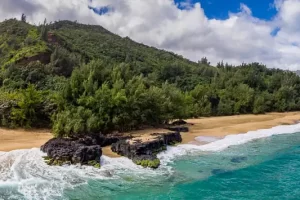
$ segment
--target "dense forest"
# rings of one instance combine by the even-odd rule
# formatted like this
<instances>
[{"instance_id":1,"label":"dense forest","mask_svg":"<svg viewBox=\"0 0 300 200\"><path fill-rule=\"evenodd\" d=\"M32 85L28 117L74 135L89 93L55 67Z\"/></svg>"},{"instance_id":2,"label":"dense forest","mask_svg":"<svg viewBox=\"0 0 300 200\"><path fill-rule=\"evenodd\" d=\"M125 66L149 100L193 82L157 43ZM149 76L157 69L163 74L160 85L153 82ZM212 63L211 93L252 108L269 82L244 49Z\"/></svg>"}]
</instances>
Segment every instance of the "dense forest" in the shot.
<instances>
[{"instance_id":1,"label":"dense forest","mask_svg":"<svg viewBox=\"0 0 300 200\"><path fill-rule=\"evenodd\" d=\"M52 127L55 136L70 136L95 133L109 133L113 131L126 131L147 126L159 126L175 119L209 116L231 115L251 113L256 114L275 111L279 112L300 110L300 77L293 72L276 69L270 69L259 63L243 64L239 66L234 66L221 62L213 67L206 58L200 59L198 63L190 61L176 54L140 44L133 41L129 37L123 38L106 30L102 26L85 25L69 21L62 21L51 23L46 22L37 26L26 23L26 16L22 16L22 20L11 19L0 23L0 125L6 127Z\"/></svg>"}]
</instances>

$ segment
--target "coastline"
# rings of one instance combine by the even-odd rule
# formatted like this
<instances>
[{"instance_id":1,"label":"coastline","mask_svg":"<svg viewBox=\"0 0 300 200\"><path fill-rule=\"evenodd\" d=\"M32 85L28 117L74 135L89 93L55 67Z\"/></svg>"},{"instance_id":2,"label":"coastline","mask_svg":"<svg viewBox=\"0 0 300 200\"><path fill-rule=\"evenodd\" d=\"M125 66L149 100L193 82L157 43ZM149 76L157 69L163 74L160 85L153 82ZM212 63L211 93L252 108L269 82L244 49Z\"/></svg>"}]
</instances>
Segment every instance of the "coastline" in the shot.
<instances>
[{"instance_id":1,"label":"coastline","mask_svg":"<svg viewBox=\"0 0 300 200\"><path fill-rule=\"evenodd\" d=\"M228 135L245 133L251 131L270 128L281 125L295 124L300 118L300 112L290 112L286 113L270 113L259 115L251 115L253 114L245 115L226 116L218 117L211 117L195 119L188 119L187 122L194 125L189 125L190 132L181 133L183 139L182 144L194 144L199 145L204 144L194 139L200 136L222 138ZM38 148L53 137L49 130L25 130L23 129L11 130L0 128L0 151L8 151L22 149ZM168 130L160 129L148 129L144 130L134 131L127 133L136 136L148 137L149 133L162 132L168 132ZM121 157L110 150L110 147L103 147L103 155L111 157Z\"/></svg>"},{"instance_id":2,"label":"coastline","mask_svg":"<svg viewBox=\"0 0 300 200\"><path fill-rule=\"evenodd\" d=\"M254 131L262 129L268 129L276 126L283 125L291 125L297 123L300 119L300 112L290 112L286 113L270 113L259 115L255 115L251 114L247 115L223 116L219 117L212 117L196 119L185 120L189 123L195 124L193 126L189 126L190 130L187 134L183 133L182 134L183 144L188 144L192 142L198 142L194 139L199 136L204 136L222 138L228 135L232 135L246 133L250 131Z\"/></svg>"}]
</instances>

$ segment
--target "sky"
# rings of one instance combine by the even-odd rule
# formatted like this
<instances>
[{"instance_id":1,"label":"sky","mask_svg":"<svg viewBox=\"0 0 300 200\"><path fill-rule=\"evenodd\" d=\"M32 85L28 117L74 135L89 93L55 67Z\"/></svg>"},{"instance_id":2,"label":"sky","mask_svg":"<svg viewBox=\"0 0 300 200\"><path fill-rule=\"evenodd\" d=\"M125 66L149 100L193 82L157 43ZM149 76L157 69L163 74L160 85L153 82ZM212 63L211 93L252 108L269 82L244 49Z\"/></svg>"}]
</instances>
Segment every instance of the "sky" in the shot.
<instances>
[{"instance_id":1,"label":"sky","mask_svg":"<svg viewBox=\"0 0 300 200\"><path fill-rule=\"evenodd\" d=\"M37 24L42 23L46 17L48 21L69 20L90 24L97 24L123 37L127 36L134 40L151 46L172 51L196 62L205 56L213 65L221 61L237 65L242 63L255 62L264 63L267 67L294 70L300 70L300 0L64 0L0 0L0 20L11 18L20 18L21 14L26 13L28 22Z\"/></svg>"}]
</instances>

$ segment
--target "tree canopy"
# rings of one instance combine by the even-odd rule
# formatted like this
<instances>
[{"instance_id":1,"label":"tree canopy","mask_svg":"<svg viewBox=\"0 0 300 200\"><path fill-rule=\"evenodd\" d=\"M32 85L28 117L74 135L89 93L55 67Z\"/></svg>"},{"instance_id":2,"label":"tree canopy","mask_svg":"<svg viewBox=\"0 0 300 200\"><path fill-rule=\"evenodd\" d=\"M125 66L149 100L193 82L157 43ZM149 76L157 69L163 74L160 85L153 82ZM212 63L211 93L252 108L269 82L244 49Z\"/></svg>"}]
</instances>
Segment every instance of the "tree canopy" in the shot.
<instances>
[{"instance_id":1,"label":"tree canopy","mask_svg":"<svg viewBox=\"0 0 300 200\"><path fill-rule=\"evenodd\" d=\"M7 127L52 127L54 134L60 137L70 137L85 134L102 133L106 134L116 131L126 131L146 126L157 126L167 123L172 120L196 117L230 115L252 113L256 114L274 111L279 112L300 110L300 78L293 72L276 69L270 69L259 63L252 63L235 66L221 62L216 66L212 66L206 57L202 58L198 63L192 62L176 54L137 43L128 38L123 38L111 33L100 26L85 25L67 21L61 21L48 24L46 20L40 26L35 26L12 19L0 23L0 125Z\"/></svg>"}]
</instances>

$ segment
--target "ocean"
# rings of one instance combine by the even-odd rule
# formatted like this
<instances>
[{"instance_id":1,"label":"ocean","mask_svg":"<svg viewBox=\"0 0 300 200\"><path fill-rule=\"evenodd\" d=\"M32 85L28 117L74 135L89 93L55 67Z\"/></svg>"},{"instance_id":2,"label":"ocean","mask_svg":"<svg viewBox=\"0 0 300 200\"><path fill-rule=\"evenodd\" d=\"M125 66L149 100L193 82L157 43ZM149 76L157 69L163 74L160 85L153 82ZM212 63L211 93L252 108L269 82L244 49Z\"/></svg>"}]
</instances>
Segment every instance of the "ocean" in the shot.
<instances>
[{"instance_id":1,"label":"ocean","mask_svg":"<svg viewBox=\"0 0 300 200\"><path fill-rule=\"evenodd\" d=\"M184 199L225 200L229 199L238 200L250 199L261 200L269 200L300 199L300 124L279 126L273 128L249 132L245 134L231 135L222 139L204 138L208 143L202 146L188 145L181 145L174 147L168 147L168 151L158 154L162 164L157 170L147 169L135 165L128 158L110 158L105 156L101 157L102 169L97 169L90 167L74 166L52 167L46 165L42 158L43 154L38 149L22 150L7 152L0 152L0 199L19 200L49 200L71 199L76 200L96 200L100 199L109 200L147 200Z\"/></svg>"}]
</instances>

